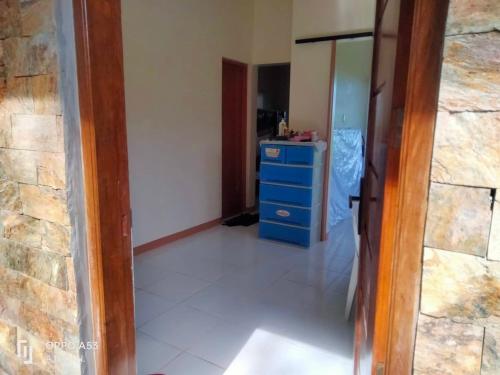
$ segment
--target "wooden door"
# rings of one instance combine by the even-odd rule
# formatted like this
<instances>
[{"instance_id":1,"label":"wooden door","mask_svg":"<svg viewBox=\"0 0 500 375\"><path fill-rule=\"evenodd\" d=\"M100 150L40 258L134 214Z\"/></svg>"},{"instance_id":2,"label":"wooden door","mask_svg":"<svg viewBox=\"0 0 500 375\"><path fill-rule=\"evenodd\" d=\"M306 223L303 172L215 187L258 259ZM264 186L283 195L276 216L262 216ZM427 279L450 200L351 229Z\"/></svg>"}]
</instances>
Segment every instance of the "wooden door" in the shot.
<instances>
[{"instance_id":1,"label":"wooden door","mask_svg":"<svg viewBox=\"0 0 500 375\"><path fill-rule=\"evenodd\" d=\"M414 1L390 0L378 0L377 5L373 62L372 93L370 103L367 143L367 161L361 205L361 233L360 262L357 299L355 345L355 374L384 374L383 362L379 362L380 354L386 350L387 321L389 300L385 296L390 292L386 277L391 274L392 262L392 250L396 217L397 195L399 185L398 176L401 148L401 138L408 72Z\"/></svg>"},{"instance_id":2,"label":"wooden door","mask_svg":"<svg viewBox=\"0 0 500 375\"><path fill-rule=\"evenodd\" d=\"M223 59L222 66L222 217L225 218L239 214L245 209L245 182L246 160L246 113L247 91L247 65L227 59Z\"/></svg>"}]
</instances>

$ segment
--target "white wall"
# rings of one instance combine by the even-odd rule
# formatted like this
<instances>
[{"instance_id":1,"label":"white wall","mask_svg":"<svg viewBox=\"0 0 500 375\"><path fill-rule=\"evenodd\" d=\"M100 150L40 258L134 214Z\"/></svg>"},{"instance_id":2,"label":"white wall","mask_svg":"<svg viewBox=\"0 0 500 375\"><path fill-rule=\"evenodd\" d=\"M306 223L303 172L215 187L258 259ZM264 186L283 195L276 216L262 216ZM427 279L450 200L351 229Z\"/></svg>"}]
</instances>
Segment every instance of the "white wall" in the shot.
<instances>
[{"instance_id":1,"label":"white wall","mask_svg":"<svg viewBox=\"0 0 500 375\"><path fill-rule=\"evenodd\" d=\"M221 208L221 58L225 57L249 63L252 57L253 2L245 0L122 0L122 14L130 178L133 213L133 226L134 245L139 245L220 217Z\"/></svg>"},{"instance_id":2,"label":"white wall","mask_svg":"<svg viewBox=\"0 0 500 375\"><path fill-rule=\"evenodd\" d=\"M322 137L326 137L329 114L328 110L331 55L332 42L326 42L296 45L294 39L370 30L374 27L375 0L293 0L292 42L291 57L290 125L294 129L304 130L309 129L317 129Z\"/></svg>"}]
</instances>

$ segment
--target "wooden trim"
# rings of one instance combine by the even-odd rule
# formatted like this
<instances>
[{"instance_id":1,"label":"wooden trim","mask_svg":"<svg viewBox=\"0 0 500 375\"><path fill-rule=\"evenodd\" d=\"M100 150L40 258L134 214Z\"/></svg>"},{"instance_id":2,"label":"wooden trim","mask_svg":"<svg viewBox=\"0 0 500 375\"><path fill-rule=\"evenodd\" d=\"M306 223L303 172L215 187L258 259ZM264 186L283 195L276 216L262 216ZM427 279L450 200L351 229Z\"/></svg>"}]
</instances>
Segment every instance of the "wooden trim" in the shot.
<instances>
[{"instance_id":1,"label":"wooden trim","mask_svg":"<svg viewBox=\"0 0 500 375\"><path fill-rule=\"evenodd\" d=\"M414 11L414 0L401 1L400 8L397 42L397 52L395 64L394 83L392 95L392 106L389 137L387 144L387 166L385 174L385 187L383 196L384 208L382 215L383 228L380 240L379 262L377 279L376 304L376 311L374 333L372 372L376 372L378 367L386 363L386 356L389 325L389 314L391 301L390 297L392 288L393 250L395 235L395 228L397 220L397 210L401 148L401 132L406 99L406 91L408 84L409 62L410 48L406 47L410 45ZM386 39L385 34L381 36Z\"/></svg>"},{"instance_id":2,"label":"wooden trim","mask_svg":"<svg viewBox=\"0 0 500 375\"><path fill-rule=\"evenodd\" d=\"M134 255L138 255L155 249L178 240L182 239L203 231L207 230L216 226L221 223L221 219L220 218L198 225L176 233L169 235L163 237L144 244L134 247Z\"/></svg>"},{"instance_id":3,"label":"wooden trim","mask_svg":"<svg viewBox=\"0 0 500 375\"><path fill-rule=\"evenodd\" d=\"M327 148L325 158L325 162L323 184L323 197L322 206L321 229L321 241L326 241L328 238L328 214L329 192L329 178L332 154L331 150L332 144L332 136L333 118L335 109L333 101L334 99L334 89L336 61L336 42L334 39L331 44L330 80L329 85L329 95L327 129Z\"/></svg>"},{"instance_id":4,"label":"wooden trim","mask_svg":"<svg viewBox=\"0 0 500 375\"><path fill-rule=\"evenodd\" d=\"M82 155L84 167L84 182L87 226L87 247L89 262L90 301L92 314L92 333L98 346L94 353L96 373L104 375L132 375L136 374L134 315L132 272L132 251L131 246L127 143L126 135L121 18L120 0L73 0L74 12L78 86L82 143Z\"/></svg>"},{"instance_id":5,"label":"wooden trim","mask_svg":"<svg viewBox=\"0 0 500 375\"><path fill-rule=\"evenodd\" d=\"M412 374L414 349L420 297L423 243L426 214L435 123L438 106L438 100L446 20L449 0L438 1L432 0L415 0L414 18L412 32L406 105L403 122L402 147L399 174L400 185L398 193L397 218L395 229L395 240L393 250L392 286L390 307L387 358L384 374Z\"/></svg>"},{"instance_id":6,"label":"wooden trim","mask_svg":"<svg viewBox=\"0 0 500 375\"><path fill-rule=\"evenodd\" d=\"M242 133L242 145L241 149L242 159L241 157L242 162L241 171L242 187L240 197L240 209L242 213L246 207L247 181L247 147L248 117L248 82L249 78L248 69L248 64L235 60L223 57L221 62L230 64L244 68L245 78L243 88L244 96L241 104L242 106L242 122L243 126Z\"/></svg>"}]
</instances>

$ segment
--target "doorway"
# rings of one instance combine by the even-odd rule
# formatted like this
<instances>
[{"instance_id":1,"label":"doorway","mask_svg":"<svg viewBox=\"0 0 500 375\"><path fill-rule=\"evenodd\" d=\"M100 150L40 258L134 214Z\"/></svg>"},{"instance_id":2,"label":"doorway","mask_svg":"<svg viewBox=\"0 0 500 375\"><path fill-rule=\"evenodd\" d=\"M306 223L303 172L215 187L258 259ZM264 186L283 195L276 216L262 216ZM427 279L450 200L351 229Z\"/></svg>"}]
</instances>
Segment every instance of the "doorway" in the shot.
<instances>
[{"instance_id":1,"label":"doorway","mask_svg":"<svg viewBox=\"0 0 500 375\"><path fill-rule=\"evenodd\" d=\"M290 63L284 64L260 65L257 68L257 113L256 140L255 145L256 153L255 206L258 207L259 199L259 192L260 180L259 176L260 168L260 141L269 139L277 135L279 122L283 120L288 123L290 88Z\"/></svg>"},{"instance_id":2,"label":"doorway","mask_svg":"<svg viewBox=\"0 0 500 375\"><path fill-rule=\"evenodd\" d=\"M127 165L126 160L125 124L121 65L119 63L111 76L105 61L122 61L120 25L120 8L104 9L100 3L83 1L75 10L78 57L80 110L82 122L83 154L87 173L85 177L88 224L92 231L89 235L89 253L95 261L89 272L97 287L92 292L92 308L98 327L94 327L99 346L96 356L103 374L135 373L134 365L133 326L132 276L130 272L130 232ZM388 290L395 300L383 304L395 318L390 331L406 334L396 346L397 336L389 340L388 349L404 346L404 352L395 351L386 363L404 361L400 368L408 364L412 346L414 296L418 282L420 254L422 244L419 239L422 231L426 197L425 183L428 177L436 103L437 86L440 62L439 51L442 46L443 26L446 14L441 10L443 6L421 0L417 0L415 7L421 11L408 24L415 30L424 29L426 33L413 33L411 43L412 53L403 65L411 68L407 76L412 79L408 92L413 104L400 113L399 119L404 117L405 131L401 145L401 183L393 187L400 199L394 215L397 223L398 242L386 247L394 253L405 246L404 256L393 264L394 283ZM369 327L369 333L358 329L358 347L363 347L356 360L370 358L371 340L361 345L360 338L372 338L373 318L368 324L364 323L365 316L374 317L373 309L364 309L362 315L358 316L358 327ZM366 278L363 300L359 300L358 306L371 305L380 286ZM372 93L373 97L380 94L386 82L381 80ZM376 43L380 50L391 51L390 47ZM411 294L402 304L400 296ZM404 272L408 263L414 272ZM377 276L364 266L368 276ZM368 227L369 232L379 232L376 228ZM391 371L385 373L406 373L406 371ZM376 35L382 35L378 24ZM268 257L266 251L257 256ZM372 204L371 195L365 202ZM377 177L382 181L384 176L378 173ZM391 228L383 224L384 231ZM375 203L380 205L380 196ZM367 248L367 257L372 249ZM120 136L109 136L118 132ZM374 187L375 180L368 187Z\"/></svg>"},{"instance_id":3,"label":"doorway","mask_svg":"<svg viewBox=\"0 0 500 375\"><path fill-rule=\"evenodd\" d=\"M354 297L357 285L359 262L359 204L361 189L365 168L365 148L367 132L372 63L373 37L364 37L357 39L351 39L336 41L332 46L332 73L331 114L329 134L330 149L327 155L329 162L327 163L326 180L327 193L325 197L326 216L324 232L327 238L339 231L335 228L348 225L352 227L354 239L354 257L350 271L350 279L345 311L346 319L351 315L354 304Z\"/></svg>"},{"instance_id":4,"label":"doorway","mask_svg":"<svg viewBox=\"0 0 500 375\"><path fill-rule=\"evenodd\" d=\"M365 146L367 133L373 42L372 37L348 40L342 40L335 43L334 85L333 89L330 137L330 169L328 173L329 183L327 219L326 233L330 232L334 226L343 220L352 219L352 202L360 196L360 184L365 168Z\"/></svg>"},{"instance_id":5,"label":"doorway","mask_svg":"<svg viewBox=\"0 0 500 375\"><path fill-rule=\"evenodd\" d=\"M246 137L247 93L247 65L242 63L227 59L223 59L222 62L222 218L226 218L234 216L241 213L245 209L246 187L245 177L246 159Z\"/></svg>"}]
</instances>

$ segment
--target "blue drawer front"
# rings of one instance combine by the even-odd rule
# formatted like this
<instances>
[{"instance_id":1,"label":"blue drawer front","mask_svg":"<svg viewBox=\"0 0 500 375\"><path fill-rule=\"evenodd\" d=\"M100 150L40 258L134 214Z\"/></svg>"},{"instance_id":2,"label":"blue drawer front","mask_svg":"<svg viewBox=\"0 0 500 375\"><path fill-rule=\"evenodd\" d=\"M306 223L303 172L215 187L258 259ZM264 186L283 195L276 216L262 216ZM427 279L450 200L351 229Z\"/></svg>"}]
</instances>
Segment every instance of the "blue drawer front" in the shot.
<instances>
[{"instance_id":1,"label":"blue drawer front","mask_svg":"<svg viewBox=\"0 0 500 375\"><path fill-rule=\"evenodd\" d=\"M271 204L263 202L260 206L260 217L264 220L268 220L286 223L300 226L309 227L311 222L311 210L309 209L294 207L285 206L276 204Z\"/></svg>"},{"instance_id":2,"label":"blue drawer front","mask_svg":"<svg viewBox=\"0 0 500 375\"><path fill-rule=\"evenodd\" d=\"M261 146L261 160L263 161L279 163L284 163L286 159L286 146L280 145L273 145L267 144Z\"/></svg>"},{"instance_id":3,"label":"blue drawer front","mask_svg":"<svg viewBox=\"0 0 500 375\"><path fill-rule=\"evenodd\" d=\"M268 164L261 163L260 176L261 181L270 182L298 185L305 186L312 186L313 172L313 168L299 167L292 167Z\"/></svg>"},{"instance_id":4,"label":"blue drawer front","mask_svg":"<svg viewBox=\"0 0 500 375\"><path fill-rule=\"evenodd\" d=\"M284 186L261 183L260 188L260 200L301 206L306 207L310 207L312 204L312 189L295 187Z\"/></svg>"},{"instance_id":5,"label":"blue drawer front","mask_svg":"<svg viewBox=\"0 0 500 375\"><path fill-rule=\"evenodd\" d=\"M310 231L307 229L298 228L289 226L265 222L260 222L259 227L259 234L261 238L265 238L270 239L287 242L300 245L305 247L309 247L310 243Z\"/></svg>"},{"instance_id":6,"label":"blue drawer front","mask_svg":"<svg viewBox=\"0 0 500 375\"><path fill-rule=\"evenodd\" d=\"M290 164L307 165L313 165L314 161L314 148L306 146L287 146L286 155L286 163Z\"/></svg>"}]
</instances>

